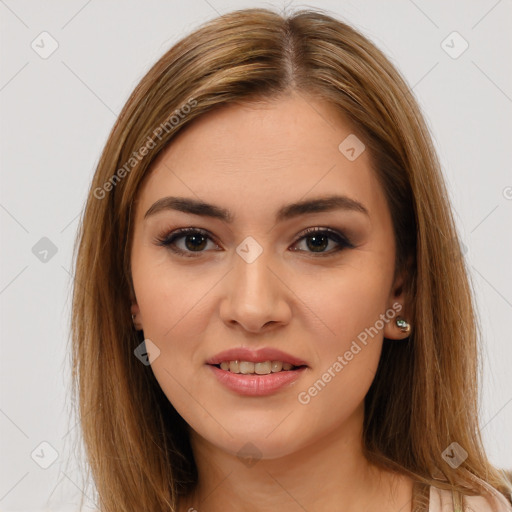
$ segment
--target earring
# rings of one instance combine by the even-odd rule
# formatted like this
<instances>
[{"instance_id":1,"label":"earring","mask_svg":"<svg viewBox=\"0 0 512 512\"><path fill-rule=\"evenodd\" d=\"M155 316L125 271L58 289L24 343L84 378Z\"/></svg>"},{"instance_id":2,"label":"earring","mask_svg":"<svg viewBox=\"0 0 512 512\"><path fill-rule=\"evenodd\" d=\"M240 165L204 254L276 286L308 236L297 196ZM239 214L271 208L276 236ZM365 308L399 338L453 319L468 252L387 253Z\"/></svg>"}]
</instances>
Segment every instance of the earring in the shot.
<instances>
[{"instance_id":1,"label":"earring","mask_svg":"<svg viewBox=\"0 0 512 512\"><path fill-rule=\"evenodd\" d=\"M401 317L398 316L396 319L396 325L400 328L401 332L406 333L404 334L409 334L411 330L411 325L405 320Z\"/></svg>"}]
</instances>

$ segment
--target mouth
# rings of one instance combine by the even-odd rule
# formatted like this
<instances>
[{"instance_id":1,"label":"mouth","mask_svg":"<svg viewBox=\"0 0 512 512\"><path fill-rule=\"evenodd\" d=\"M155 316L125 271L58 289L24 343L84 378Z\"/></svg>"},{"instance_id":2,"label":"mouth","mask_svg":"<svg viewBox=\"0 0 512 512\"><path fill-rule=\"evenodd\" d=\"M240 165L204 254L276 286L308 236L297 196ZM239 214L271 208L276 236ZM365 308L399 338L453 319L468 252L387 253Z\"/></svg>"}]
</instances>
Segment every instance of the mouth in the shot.
<instances>
[{"instance_id":1,"label":"mouth","mask_svg":"<svg viewBox=\"0 0 512 512\"><path fill-rule=\"evenodd\" d=\"M230 361L222 361L221 363L211 365L220 369L234 374L253 375L268 375L272 373L276 373L294 371L305 367L308 365L294 365L290 363L277 360L272 361L270 360L259 362L232 360Z\"/></svg>"},{"instance_id":2,"label":"mouth","mask_svg":"<svg viewBox=\"0 0 512 512\"><path fill-rule=\"evenodd\" d=\"M293 371L301 367L308 367L308 364L303 360L277 349L269 347L263 348L256 350L243 347L226 350L208 359L206 363L228 372L239 374L247 374L266 375L272 373L277 373L283 371Z\"/></svg>"},{"instance_id":3,"label":"mouth","mask_svg":"<svg viewBox=\"0 0 512 512\"><path fill-rule=\"evenodd\" d=\"M305 361L279 350L269 347L256 350L242 347L224 351L206 361L206 365L210 367L214 376L222 385L238 395L261 397L277 393L294 384L309 367Z\"/></svg>"}]
</instances>

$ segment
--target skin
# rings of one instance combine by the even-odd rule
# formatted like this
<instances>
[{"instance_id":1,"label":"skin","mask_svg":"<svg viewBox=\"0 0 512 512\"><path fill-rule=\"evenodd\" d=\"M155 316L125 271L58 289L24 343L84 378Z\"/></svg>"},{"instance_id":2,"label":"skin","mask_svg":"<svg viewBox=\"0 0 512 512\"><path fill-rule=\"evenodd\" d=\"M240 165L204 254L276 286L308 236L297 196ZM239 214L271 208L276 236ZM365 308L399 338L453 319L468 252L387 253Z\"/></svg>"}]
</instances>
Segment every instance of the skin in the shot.
<instances>
[{"instance_id":1,"label":"skin","mask_svg":"<svg viewBox=\"0 0 512 512\"><path fill-rule=\"evenodd\" d=\"M136 327L161 350L150 366L168 399L187 422L200 477L197 490L180 504L180 510L311 511L411 510L412 480L386 472L369 464L361 453L363 401L374 377L384 337L399 340L407 336L390 320L307 405L298 402L298 393L311 387L334 362L349 349L354 340L397 302L404 308L399 314L407 319L399 276L393 283L395 244L390 213L383 192L372 169L367 150L351 162L337 147L352 132L347 121L324 102L293 93L259 105L229 106L202 116L180 133L154 163L136 198L131 263L133 285L132 307ZM309 366L298 380L271 396L242 397L220 384L204 361L221 351L237 347L274 347L305 360ZM341 193L361 202L370 214L340 210L311 213L276 224L274 214L282 205L327 195ZM231 226L217 219L171 210L160 211L144 220L144 214L157 200L170 195L202 200L230 210L236 217ZM200 227L213 235L197 253L185 235L174 244L196 257L181 256L154 241L178 228ZM309 227L329 227L347 236L355 248L341 247L333 240L325 243L322 257L299 234ZM248 235L254 238L264 251L249 265L235 250ZM248 442L259 451L252 465L236 455Z\"/></svg>"}]
</instances>

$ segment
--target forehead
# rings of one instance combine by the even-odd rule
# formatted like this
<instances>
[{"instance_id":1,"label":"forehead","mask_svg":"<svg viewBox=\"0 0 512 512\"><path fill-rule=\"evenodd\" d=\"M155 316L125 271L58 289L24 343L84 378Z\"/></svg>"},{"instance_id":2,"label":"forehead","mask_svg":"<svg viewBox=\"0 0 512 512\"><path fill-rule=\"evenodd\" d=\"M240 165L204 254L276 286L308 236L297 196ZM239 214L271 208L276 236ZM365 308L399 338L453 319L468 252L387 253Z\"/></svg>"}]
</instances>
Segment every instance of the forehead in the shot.
<instances>
[{"instance_id":1,"label":"forehead","mask_svg":"<svg viewBox=\"0 0 512 512\"><path fill-rule=\"evenodd\" d=\"M137 214L139 219L155 201L167 195L190 197L221 205L235 212L237 218L253 219L267 211L272 214L285 204L309 197L339 193L346 195L366 205L371 215L379 215L386 206L383 194L372 169L368 152L364 151L354 160L349 160L339 148L341 142L354 135L349 123L328 103L297 95L259 104L231 105L206 113L189 125L173 139L168 147L153 163L138 195Z\"/></svg>"}]
</instances>

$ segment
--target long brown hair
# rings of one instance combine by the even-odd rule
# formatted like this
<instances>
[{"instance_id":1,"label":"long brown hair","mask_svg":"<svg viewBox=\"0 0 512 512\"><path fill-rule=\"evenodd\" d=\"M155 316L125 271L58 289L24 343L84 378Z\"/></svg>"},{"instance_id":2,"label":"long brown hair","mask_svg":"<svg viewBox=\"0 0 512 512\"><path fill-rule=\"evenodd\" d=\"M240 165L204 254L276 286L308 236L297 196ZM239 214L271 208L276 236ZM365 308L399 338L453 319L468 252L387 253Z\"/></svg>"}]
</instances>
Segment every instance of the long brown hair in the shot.
<instances>
[{"instance_id":1,"label":"long brown hair","mask_svg":"<svg viewBox=\"0 0 512 512\"><path fill-rule=\"evenodd\" d=\"M319 10L309 9L285 16L266 9L246 9L229 13L208 22L169 49L140 81L117 119L102 154L91 185L76 239L71 331L72 341L73 393L77 400L84 445L103 511L176 510L180 495L192 489L198 477L185 423L166 398L152 372L134 356L134 350L143 340L143 334L134 330L130 317L132 204L152 162L183 128L206 112L227 104L274 99L293 90L305 97L326 100L349 120L355 133L366 144L375 171L385 193L392 216L397 252L395 273L405 271L406 311L414 329L406 343L384 342L379 368L365 400L364 447L366 457L381 467L404 473L424 482L470 494L482 494L479 478L502 492L510 492L505 477L487 460L480 437L477 411L478 343L480 336L472 291L438 160L420 110L405 81L380 50L353 28ZM454 470L441 455L455 441L469 454L462 464Z\"/></svg>"}]
</instances>

